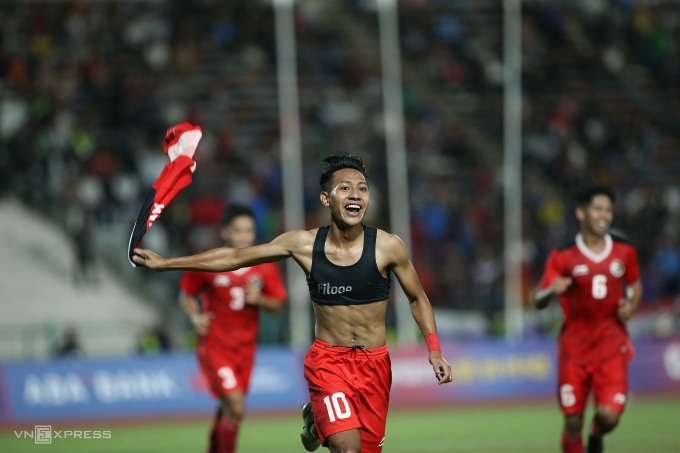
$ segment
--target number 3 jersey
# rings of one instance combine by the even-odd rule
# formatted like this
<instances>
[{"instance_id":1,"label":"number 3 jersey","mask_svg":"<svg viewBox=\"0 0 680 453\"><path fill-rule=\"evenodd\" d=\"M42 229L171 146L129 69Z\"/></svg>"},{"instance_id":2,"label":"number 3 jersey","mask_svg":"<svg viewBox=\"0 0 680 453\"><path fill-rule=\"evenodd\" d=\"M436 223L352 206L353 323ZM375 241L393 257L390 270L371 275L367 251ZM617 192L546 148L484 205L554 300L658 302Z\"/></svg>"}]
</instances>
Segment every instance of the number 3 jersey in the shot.
<instances>
[{"instance_id":1,"label":"number 3 jersey","mask_svg":"<svg viewBox=\"0 0 680 453\"><path fill-rule=\"evenodd\" d=\"M208 335L201 337L201 341L213 341L222 343L225 347L236 350L255 347L257 340L259 325L259 315L257 306L246 304L245 300L246 288L248 284L255 284L260 285L263 296L283 302L288 296L278 268L274 263L265 263L251 267L239 269L234 271L213 273L190 271L183 274L180 281L179 288L192 297L200 297L203 312L212 314Z\"/></svg>"},{"instance_id":2,"label":"number 3 jersey","mask_svg":"<svg viewBox=\"0 0 680 453\"><path fill-rule=\"evenodd\" d=\"M640 278L636 249L622 238L614 235L605 235L605 249L599 253L594 253L587 247L579 233L574 241L550 253L540 285L541 289L549 287L557 276L569 277L573 280L566 292L559 296L560 302L564 315L564 320L559 338L559 352L561 360L573 360L587 362L596 362L618 353L625 353L632 359L633 351L625 325L616 317L620 300L626 297L627 288Z\"/></svg>"}]
</instances>

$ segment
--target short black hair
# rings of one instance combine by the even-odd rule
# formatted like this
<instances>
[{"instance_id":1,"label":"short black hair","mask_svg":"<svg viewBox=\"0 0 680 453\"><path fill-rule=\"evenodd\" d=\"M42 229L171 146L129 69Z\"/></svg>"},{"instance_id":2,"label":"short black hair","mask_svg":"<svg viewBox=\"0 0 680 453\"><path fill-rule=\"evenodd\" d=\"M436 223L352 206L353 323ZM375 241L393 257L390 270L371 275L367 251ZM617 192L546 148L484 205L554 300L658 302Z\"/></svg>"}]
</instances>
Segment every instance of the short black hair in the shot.
<instances>
[{"instance_id":1,"label":"short black hair","mask_svg":"<svg viewBox=\"0 0 680 453\"><path fill-rule=\"evenodd\" d=\"M610 186L596 183L589 183L580 186L574 193L573 199L576 206L579 207L584 207L591 203L594 197L598 195L604 195L610 198L612 205L615 201L615 195L613 190Z\"/></svg>"},{"instance_id":2,"label":"short black hair","mask_svg":"<svg viewBox=\"0 0 680 453\"><path fill-rule=\"evenodd\" d=\"M341 153L331 155L323 159L321 166L320 185L322 191L330 191L330 182L334 173L339 170L346 168L357 170L368 180L368 175L362 159L360 156L348 153Z\"/></svg>"},{"instance_id":3,"label":"short black hair","mask_svg":"<svg viewBox=\"0 0 680 453\"><path fill-rule=\"evenodd\" d=\"M246 216L250 217L254 219L255 217L254 212L250 206L239 204L229 204L224 210L222 214L221 221L221 225L224 226L229 225L235 217L242 216Z\"/></svg>"}]
</instances>

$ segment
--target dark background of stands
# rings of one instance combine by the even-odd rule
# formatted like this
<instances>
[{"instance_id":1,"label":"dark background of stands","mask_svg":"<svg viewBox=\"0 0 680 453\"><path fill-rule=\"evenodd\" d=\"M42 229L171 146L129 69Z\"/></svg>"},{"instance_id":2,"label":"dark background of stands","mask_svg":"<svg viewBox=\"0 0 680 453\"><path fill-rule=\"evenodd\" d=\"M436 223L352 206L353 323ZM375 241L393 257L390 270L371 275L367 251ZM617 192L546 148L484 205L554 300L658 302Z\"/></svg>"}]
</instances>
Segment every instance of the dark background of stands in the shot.
<instances>
[{"instance_id":1,"label":"dark background of stands","mask_svg":"<svg viewBox=\"0 0 680 453\"><path fill-rule=\"evenodd\" d=\"M75 240L82 263L101 259L165 313L182 320L176 300L177 274L153 274L129 267L125 255L129 232L146 192L166 162L160 146L167 127L183 120L201 124L205 132L199 148L194 181L163 214L147 244L162 254L179 255L219 245L215 223L226 202L249 202L255 207L260 225L259 239L266 242L282 231L282 198L273 10L267 1L8 1L0 6L0 196L15 196L59 223ZM571 239L577 230L569 195L577 184L591 179L614 186L616 193L615 227L638 247L646 294L638 316L652 319L639 335L662 336L677 327L680 308L680 126L680 1L586 0L569 2L525 1L522 13L524 294L534 289L549 249ZM502 12L501 1L400 1L400 22L410 194L413 260L435 309L478 313L488 322L484 335L502 336L503 291L502 90ZM377 15L370 1L300 1L295 9L307 228L328 222L318 202L318 162L329 153L346 150L363 155L372 176L373 203L369 223L389 230ZM527 335L554 333L555 317L529 324ZM286 323L268 330L268 342L287 341Z\"/></svg>"}]
</instances>

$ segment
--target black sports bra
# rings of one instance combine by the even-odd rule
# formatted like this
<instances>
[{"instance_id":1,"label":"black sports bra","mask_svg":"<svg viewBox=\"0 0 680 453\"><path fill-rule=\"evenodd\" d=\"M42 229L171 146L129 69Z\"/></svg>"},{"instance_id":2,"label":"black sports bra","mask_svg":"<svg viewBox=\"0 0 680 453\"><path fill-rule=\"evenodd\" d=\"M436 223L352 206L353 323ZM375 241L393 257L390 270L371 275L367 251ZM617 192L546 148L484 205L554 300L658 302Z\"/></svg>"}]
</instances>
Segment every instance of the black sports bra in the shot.
<instances>
[{"instance_id":1,"label":"black sports bra","mask_svg":"<svg viewBox=\"0 0 680 453\"><path fill-rule=\"evenodd\" d=\"M390 286L390 279L382 276L376 264L375 252L377 232L376 228L364 226L364 241L362 255L357 262L349 266L339 266L329 261L324 252L326 240L330 227L326 226L318 229L314 244L311 269L310 274L307 279L311 299L319 305L355 305L387 300L389 296Z\"/></svg>"}]
</instances>

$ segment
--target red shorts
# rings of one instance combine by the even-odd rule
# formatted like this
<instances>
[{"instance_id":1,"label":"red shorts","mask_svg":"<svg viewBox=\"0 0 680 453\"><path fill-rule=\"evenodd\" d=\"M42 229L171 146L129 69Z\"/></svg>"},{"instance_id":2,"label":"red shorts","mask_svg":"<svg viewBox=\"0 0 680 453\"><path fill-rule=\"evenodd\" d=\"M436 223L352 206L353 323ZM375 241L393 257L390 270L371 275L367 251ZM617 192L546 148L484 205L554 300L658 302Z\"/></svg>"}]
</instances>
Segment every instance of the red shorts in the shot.
<instances>
[{"instance_id":1,"label":"red shorts","mask_svg":"<svg viewBox=\"0 0 680 453\"><path fill-rule=\"evenodd\" d=\"M254 363L254 352L244 351L238 352L221 347L216 343L199 343L197 350L197 359L204 376L208 382L212 394L215 398L219 398L236 390L240 390L245 394L248 390L251 375Z\"/></svg>"},{"instance_id":2,"label":"red shorts","mask_svg":"<svg viewBox=\"0 0 680 453\"><path fill-rule=\"evenodd\" d=\"M326 446L326 438L336 433L352 429L359 429L362 443L362 453L378 453L382 451L392 378L391 371L391 363L387 346L367 349L354 349L342 346L335 346L315 339L304 360L304 375L308 383L309 390L316 427L322 444Z\"/></svg>"},{"instance_id":3,"label":"red shorts","mask_svg":"<svg viewBox=\"0 0 680 453\"><path fill-rule=\"evenodd\" d=\"M583 412L587 404L588 395L592 391L596 405L607 407L619 413L624 411L627 398L627 370L629 359L626 354L617 354L607 359L593 364L586 364L574 361L561 360L559 369L558 398L562 411L566 415L573 415Z\"/></svg>"}]
</instances>

